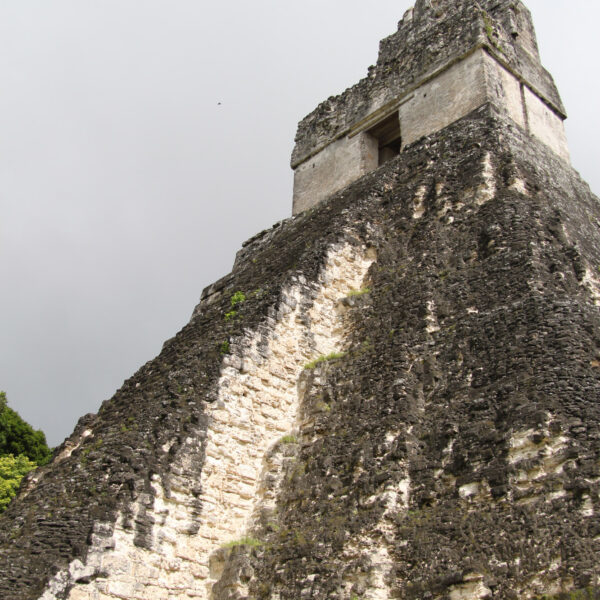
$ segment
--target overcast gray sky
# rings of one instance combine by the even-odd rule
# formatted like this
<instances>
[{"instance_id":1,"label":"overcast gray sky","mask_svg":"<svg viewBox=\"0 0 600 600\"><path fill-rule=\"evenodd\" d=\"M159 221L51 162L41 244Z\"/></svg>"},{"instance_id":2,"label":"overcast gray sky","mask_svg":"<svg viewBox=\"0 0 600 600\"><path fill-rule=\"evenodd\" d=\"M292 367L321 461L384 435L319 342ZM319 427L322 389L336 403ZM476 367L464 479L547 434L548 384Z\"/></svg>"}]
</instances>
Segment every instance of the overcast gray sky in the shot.
<instances>
[{"instance_id":1,"label":"overcast gray sky","mask_svg":"<svg viewBox=\"0 0 600 600\"><path fill-rule=\"evenodd\" d=\"M323 100L358 81L376 59L379 40L392 32L411 2L396 0L305 0L299 3L274 0L211 2L204 0L0 0L0 280L2 285L0 319L0 389L6 390L11 406L36 427L44 429L52 446L70 434L78 417L93 411L187 322L203 288L229 271L236 251L244 240L291 213L292 174L288 164L297 122ZM545 66L554 74L570 117L567 127L573 162L596 193L600 191L597 142L600 137L597 70L600 3L590 0L530 0Z\"/></svg>"}]
</instances>

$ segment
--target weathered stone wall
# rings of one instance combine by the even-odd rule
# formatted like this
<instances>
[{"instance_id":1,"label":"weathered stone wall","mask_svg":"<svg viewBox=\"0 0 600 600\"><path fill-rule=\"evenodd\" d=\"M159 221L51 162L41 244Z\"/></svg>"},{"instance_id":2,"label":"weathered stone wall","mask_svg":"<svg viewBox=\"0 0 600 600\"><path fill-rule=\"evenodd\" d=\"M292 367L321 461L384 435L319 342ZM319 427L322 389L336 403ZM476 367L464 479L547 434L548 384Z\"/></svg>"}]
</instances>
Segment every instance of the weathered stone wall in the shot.
<instances>
[{"instance_id":1,"label":"weathered stone wall","mask_svg":"<svg viewBox=\"0 0 600 600\"><path fill-rule=\"evenodd\" d=\"M413 11L409 11L399 24L397 33L381 41L377 64L371 68L367 77L338 96L330 98L320 105L299 124L291 163L294 168L324 147L379 111L387 111L424 82L447 69L452 63L479 47L483 47L499 61L520 77L562 117L566 115L551 75L541 66L530 13L521 2L487 0L478 2L471 0L443 0L434 10L426 0L419 0Z\"/></svg>"},{"instance_id":2,"label":"weathered stone wall","mask_svg":"<svg viewBox=\"0 0 600 600\"><path fill-rule=\"evenodd\" d=\"M369 77L337 97L330 98L300 123L292 158L292 166L295 170L293 215L313 206L379 164L373 157L376 146L364 136L391 114L399 110L402 146L408 145L447 126L486 102L491 102L566 160L569 156L563 124L564 110L551 77L541 66L530 15L520 2L476 2L472 0L431 2L421 1L403 19L396 34L382 41L377 65L370 70Z\"/></svg>"},{"instance_id":3,"label":"weathered stone wall","mask_svg":"<svg viewBox=\"0 0 600 600\"><path fill-rule=\"evenodd\" d=\"M523 87L524 102L527 118L527 125L530 132L547 145L557 154L567 161L571 159L570 158L563 122L540 98L535 95L526 87Z\"/></svg>"},{"instance_id":4,"label":"weathered stone wall","mask_svg":"<svg viewBox=\"0 0 600 600\"><path fill-rule=\"evenodd\" d=\"M429 82L425 83L413 92L410 98L400 106L400 124L403 145L408 145L426 135L440 130L484 104L488 98L485 75L483 50L479 50L454 65Z\"/></svg>"},{"instance_id":5,"label":"weathered stone wall","mask_svg":"<svg viewBox=\"0 0 600 600\"><path fill-rule=\"evenodd\" d=\"M153 496L142 495L130 509L134 520L141 514L151 523L144 548L136 544L135 531L126 526L126 516L120 513L113 529L109 523L95 523L94 528L106 535L95 535L85 563L76 558L68 568L56 574L40 600L110 600L118 599L181 600L192 598L210 598L212 588L220 576L223 548L252 534L255 518L269 509L276 495L272 480L277 477L278 465L266 467L266 455L296 433L300 399L297 381L308 362L344 349L343 299L353 290L360 289L374 257L372 252L346 244L329 248L324 267L315 282L308 282L302 276L282 292L280 304L255 331L247 331L231 345L231 353L224 355L216 400L206 413L208 426L201 439L187 439L187 446L202 445L205 458L199 482L179 477L167 487L159 474L152 475ZM171 473L189 472L196 453L184 454L170 465Z\"/></svg>"},{"instance_id":6,"label":"weathered stone wall","mask_svg":"<svg viewBox=\"0 0 600 600\"><path fill-rule=\"evenodd\" d=\"M379 152L377 140L364 131L351 138L345 138L337 140L298 167L294 173L294 183L293 214L297 214L320 202L333 193L340 190L367 173L377 168Z\"/></svg>"},{"instance_id":7,"label":"weathered stone wall","mask_svg":"<svg viewBox=\"0 0 600 600\"><path fill-rule=\"evenodd\" d=\"M491 56L487 52L483 52L483 59L485 67L487 97L494 106L503 111L516 123L525 129L527 128L526 111L523 100L523 91L525 87L512 73L507 70ZM558 126L564 130L561 120Z\"/></svg>"}]
</instances>

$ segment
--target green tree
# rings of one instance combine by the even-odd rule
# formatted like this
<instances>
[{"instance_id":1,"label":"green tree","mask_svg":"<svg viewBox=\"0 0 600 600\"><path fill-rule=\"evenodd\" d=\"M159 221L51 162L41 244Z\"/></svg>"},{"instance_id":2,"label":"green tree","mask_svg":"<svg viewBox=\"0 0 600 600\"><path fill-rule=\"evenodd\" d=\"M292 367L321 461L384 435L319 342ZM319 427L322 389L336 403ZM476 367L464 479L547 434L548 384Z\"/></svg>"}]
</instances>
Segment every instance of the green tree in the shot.
<instances>
[{"instance_id":1,"label":"green tree","mask_svg":"<svg viewBox=\"0 0 600 600\"><path fill-rule=\"evenodd\" d=\"M33 461L29 460L26 456L22 455L15 457L11 454L0 457L0 513L4 511L12 499L16 494L22 479L26 474L37 466Z\"/></svg>"},{"instance_id":2,"label":"green tree","mask_svg":"<svg viewBox=\"0 0 600 600\"><path fill-rule=\"evenodd\" d=\"M35 430L21 418L19 414L8 406L5 392L0 392L0 456L12 455L17 457L22 454L38 465L46 464L50 459L52 451L47 445L43 431Z\"/></svg>"}]
</instances>

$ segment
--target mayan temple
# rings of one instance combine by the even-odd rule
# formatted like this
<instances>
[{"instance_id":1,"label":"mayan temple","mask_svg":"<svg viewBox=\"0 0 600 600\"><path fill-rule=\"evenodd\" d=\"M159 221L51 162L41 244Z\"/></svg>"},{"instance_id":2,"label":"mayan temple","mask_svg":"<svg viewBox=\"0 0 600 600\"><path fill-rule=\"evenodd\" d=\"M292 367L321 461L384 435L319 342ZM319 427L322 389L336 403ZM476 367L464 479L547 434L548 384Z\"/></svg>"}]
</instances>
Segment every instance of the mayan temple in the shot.
<instances>
[{"instance_id":1,"label":"mayan temple","mask_svg":"<svg viewBox=\"0 0 600 600\"><path fill-rule=\"evenodd\" d=\"M571 166L563 124L566 113L551 75L541 65L530 12L519 0L419 0L381 44L378 62L358 84L324 102L300 122L292 158L294 177L293 216L247 241L239 252L231 273L205 290L188 324L93 415L85 415L48 465L25 477L18 495L0 519L0 598L7 600L443 600L600 599L600 202Z\"/></svg>"}]
</instances>

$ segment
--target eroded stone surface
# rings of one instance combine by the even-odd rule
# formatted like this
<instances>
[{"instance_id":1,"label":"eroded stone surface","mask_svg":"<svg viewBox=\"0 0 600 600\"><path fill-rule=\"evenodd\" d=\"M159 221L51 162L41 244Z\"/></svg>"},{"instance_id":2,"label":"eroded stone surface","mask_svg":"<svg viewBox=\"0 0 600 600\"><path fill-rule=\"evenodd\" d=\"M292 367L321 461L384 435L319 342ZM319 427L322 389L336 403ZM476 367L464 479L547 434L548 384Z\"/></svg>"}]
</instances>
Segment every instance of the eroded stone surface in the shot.
<instances>
[{"instance_id":1,"label":"eroded stone surface","mask_svg":"<svg viewBox=\"0 0 600 600\"><path fill-rule=\"evenodd\" d=\"M89 552L85 566L78 558L55 577L39 600L55 600L66 594L68 600L103 600L123 598L145 600L212 598L212 588L222 575L224 562L213 556L227 546L252 535L256 514L269 508L269 485L264 480L278 475L282 468L266 458L281 439L297 433L299 404L298 380L307 363L335 351L343 352L345 327L341 302L351 291L361 289L375 254L365 249L345 244L330 248L323 268L316 281L309 283L303 277L282 291L279 308L255 331L247 331L235 341L223 362L216 401L209 407L207 432L203 440L188 440L188 445L203 443L205 459L199 485L200 493L197 501L194 492L197 482L178 479L177 484L172 481L167 492L159 474L152 477L153 496L141 498L131 509L133 521L142 513L152 523L146 548L135 544L135 531L126 526L126 515L119 515L112 535L97 538ZM175 473L189 470L189 465L175 463L170 466ZM194 453L180 457L180 461L194 461ZM102 524L100 528L109 533L111 526ZM83 578L92 583L76 583Z\"/></svg>"}]
</instances>

